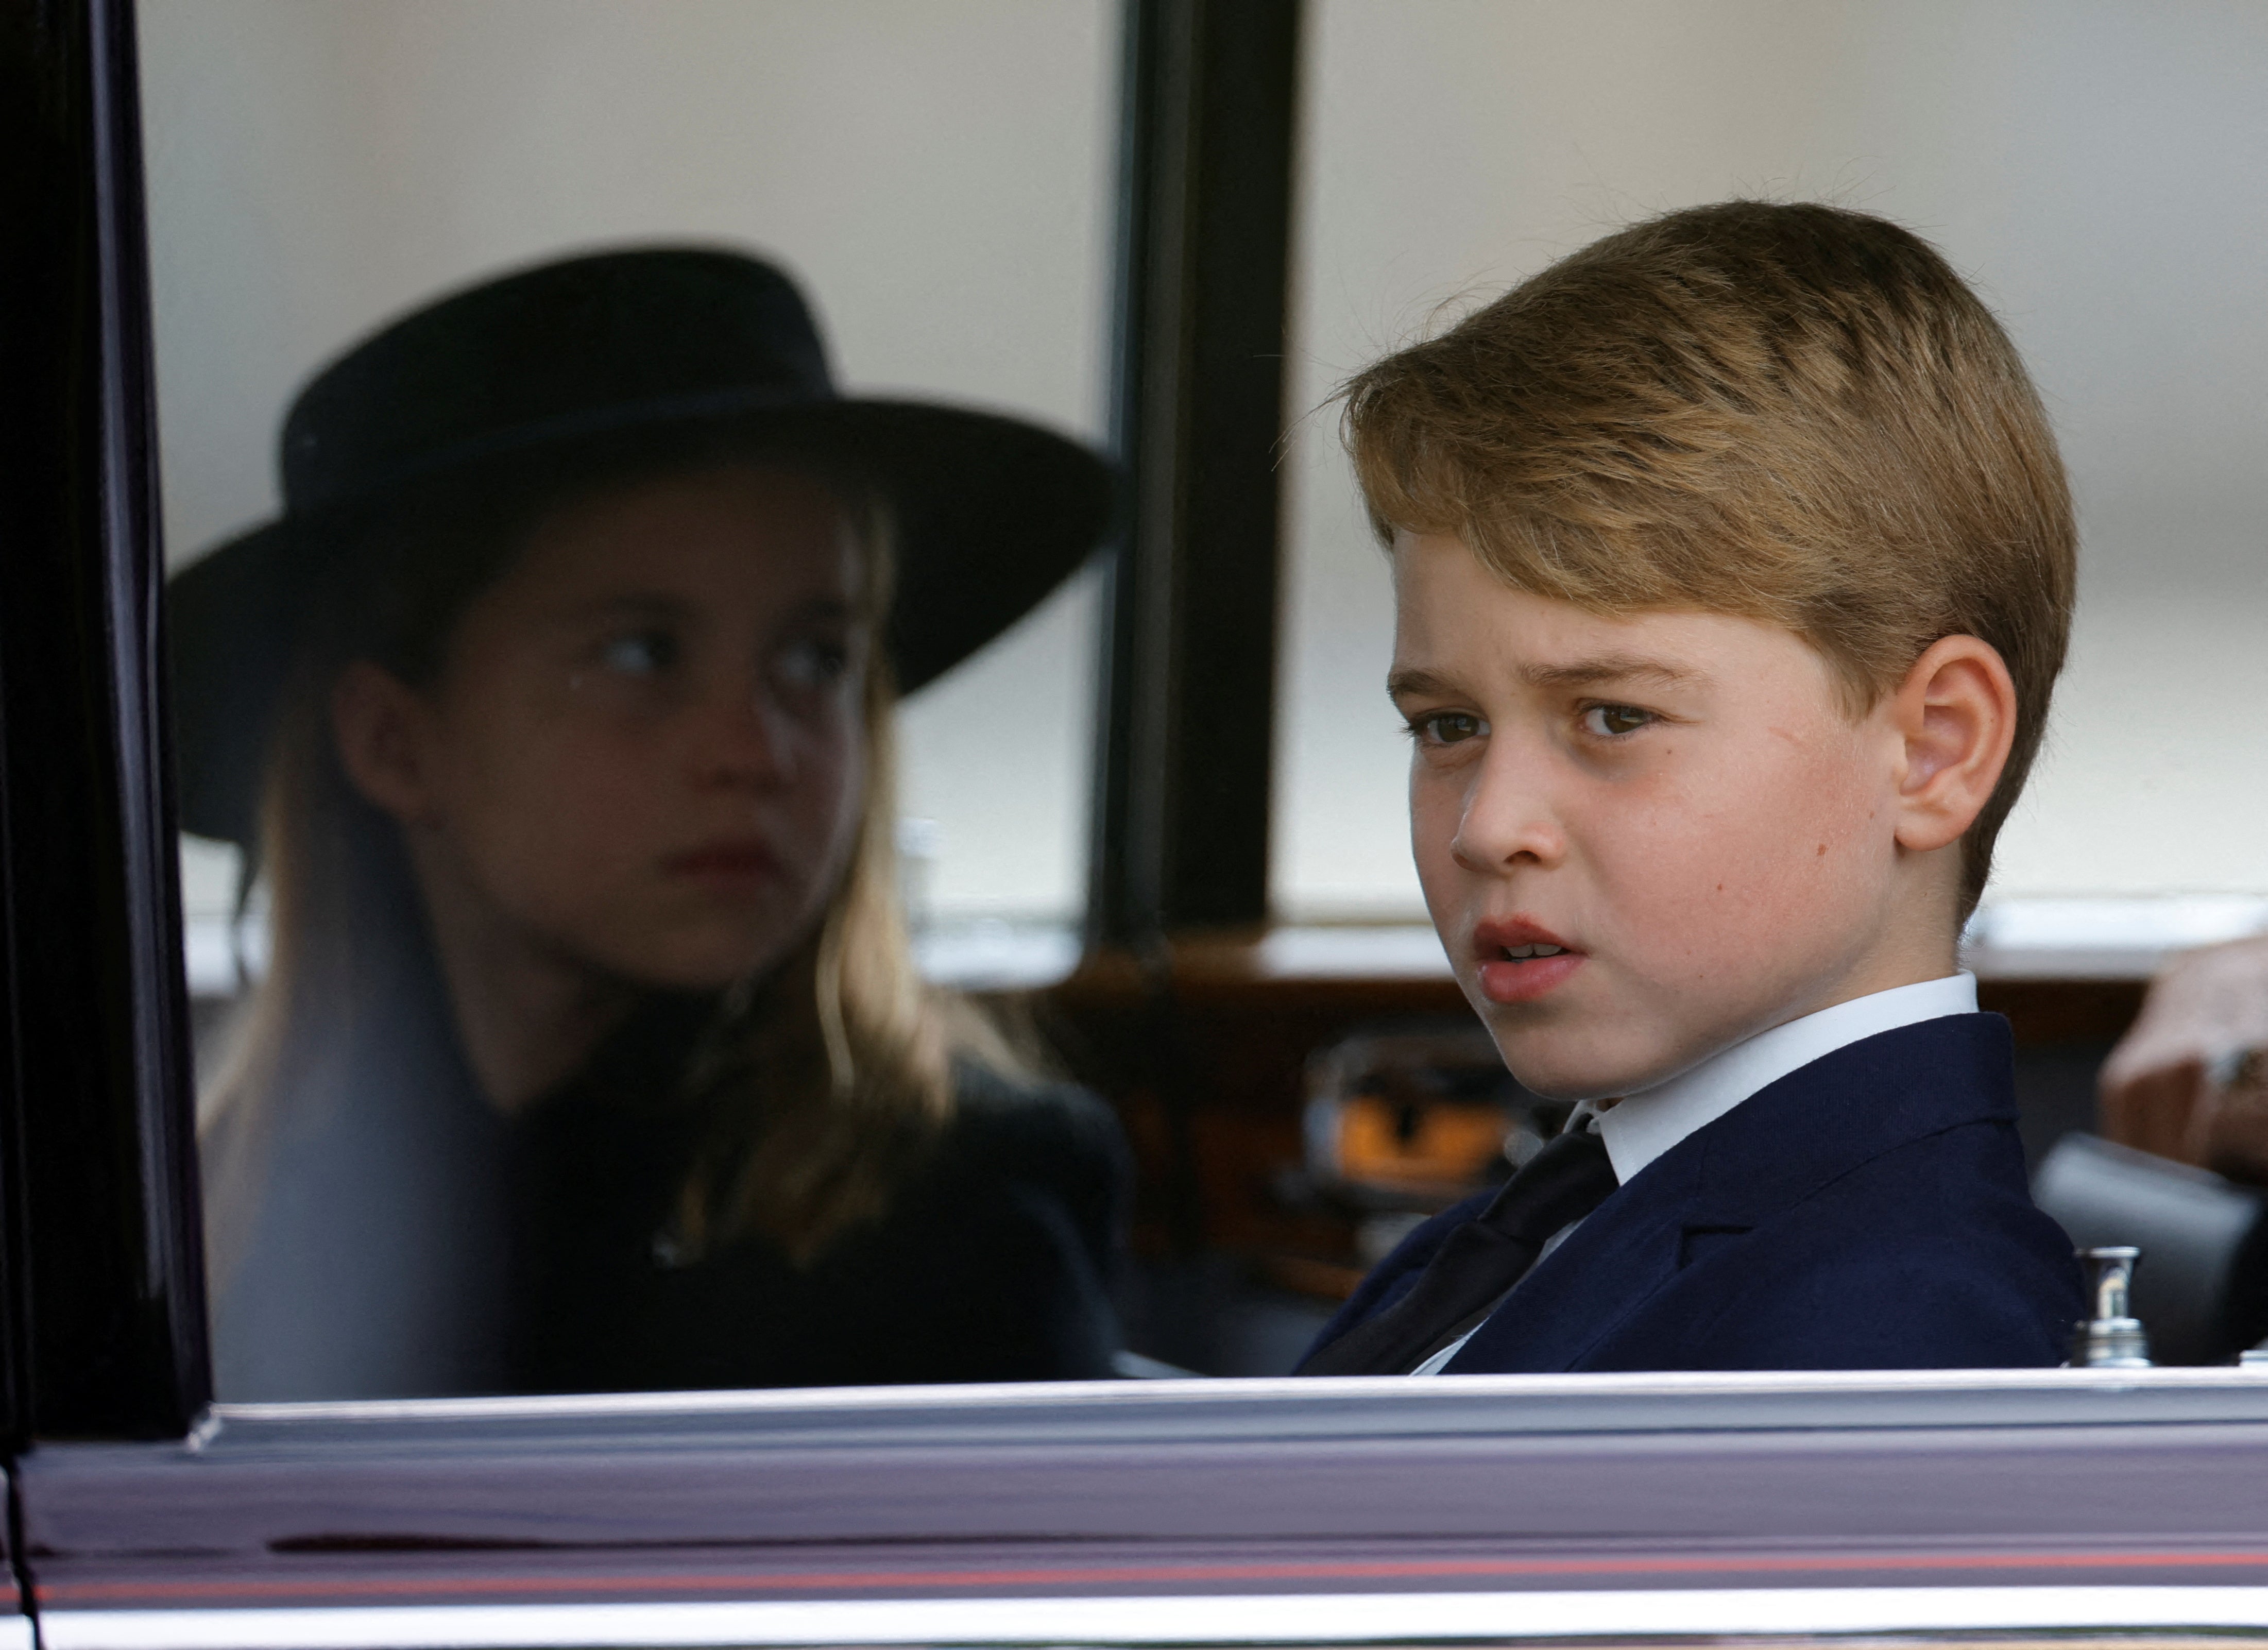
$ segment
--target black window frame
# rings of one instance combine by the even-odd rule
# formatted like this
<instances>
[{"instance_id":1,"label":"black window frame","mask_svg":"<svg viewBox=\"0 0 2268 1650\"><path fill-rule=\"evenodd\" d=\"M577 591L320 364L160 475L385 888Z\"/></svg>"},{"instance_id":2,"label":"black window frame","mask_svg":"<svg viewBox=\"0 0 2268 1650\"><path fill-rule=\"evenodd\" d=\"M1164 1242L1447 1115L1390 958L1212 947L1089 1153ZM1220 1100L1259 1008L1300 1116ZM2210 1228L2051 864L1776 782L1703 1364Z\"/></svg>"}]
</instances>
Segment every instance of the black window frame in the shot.
<instances>
[{"instance_id":1,"label":"black window frame","mask_svg":"<svg viewBox=\"0 0 2268 1650\"><path fill-rule=\"evenodd\" d=\"M13 0L0 11L0 116L6 123L0 214L10 225L0 284L0 392L12 402L0 489L0 900L5 902L6 1176L9 1431L12 1437L179 1437L210 1401L187 1009L165 711L158 462L131 0Z\"/></svg>"}]
</instances>

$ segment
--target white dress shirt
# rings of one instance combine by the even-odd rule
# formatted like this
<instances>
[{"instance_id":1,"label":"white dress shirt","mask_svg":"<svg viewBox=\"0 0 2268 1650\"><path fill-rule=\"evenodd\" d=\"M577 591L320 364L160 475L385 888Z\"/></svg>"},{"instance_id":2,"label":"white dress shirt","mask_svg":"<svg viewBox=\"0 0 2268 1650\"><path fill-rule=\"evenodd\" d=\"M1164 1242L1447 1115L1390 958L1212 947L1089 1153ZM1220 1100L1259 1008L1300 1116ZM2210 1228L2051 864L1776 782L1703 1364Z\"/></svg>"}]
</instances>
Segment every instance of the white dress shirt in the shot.
<instances>
[{"instance_id":1,"label":"white dress shirt","mask_svg":"<svg viewBox=\"0 0 2268 1650\"><path fill-rule=\"evenodd\" d=\"M1588 1127L1602 1136L1618 1182L1626 1184L1653 1160L1775 1081L1844 1047L1884 1032L1940 1017L1977 1013L1976 977L1964 970L1946 977L1872 993L1779 1025L1720 1050L1674 1077L1604 1105L1580 1101L1566 1124L1569 1130ZM1432 1355L1411 1372L1415 1376L1438 1374L1461 1350L1474 1330ZM1554 1234L1538 1253L1537 1266L1580 1225L1579 1220Z\"/></svg>"}]
</instances>

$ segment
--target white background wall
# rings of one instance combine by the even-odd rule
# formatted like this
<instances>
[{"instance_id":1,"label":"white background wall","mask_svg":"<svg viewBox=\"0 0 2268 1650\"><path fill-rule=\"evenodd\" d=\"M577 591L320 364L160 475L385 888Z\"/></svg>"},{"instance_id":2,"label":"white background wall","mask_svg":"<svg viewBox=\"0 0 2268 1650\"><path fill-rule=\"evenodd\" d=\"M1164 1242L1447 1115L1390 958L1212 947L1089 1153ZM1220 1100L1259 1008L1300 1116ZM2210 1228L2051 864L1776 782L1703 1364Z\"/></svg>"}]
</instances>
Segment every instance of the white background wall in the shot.
<instances>
[{"instance_id":1,"label":"white background wall","mask_svg":"<svg viewBox=\"0 0 2268 1650\"><path fill-rule=\"evenodd\" d=\"M274 431L298 383L341 348L399 310L490 270L571 250L641 239L722 241L777 255L815 296L843 381L860 391L921 393L1015 411L1089 437L1101 429L1116 116L1116 8L1107 0L144 0L141 33L167 538L179 559L272 513ZM932 899L941 911L1074 913L1083 899L1095 592L1081 583L907 708L904 808L942 827Z\"/></svg>"},{"instance_id":2,"label":"white background wall","mask_svg":"<svg viewBox=\"0 0 2268 1650\"><path fill-rule=\"evenodd\" d=\"M2085 543L2080 618L2047 755L2003 840L1996 895L2268 892L2268 8L2250 0L1313 0L1293 404L1310 408L1366 361L1632 217L1738 194L1830 200L1892 217L1933 239L1996 308L2031 364L2058 426L2078 492ZM1300 916L1419 914L1401 795L1405 754L1381 688L1391 641L1386 582L1325 417L1300 430L1289 459L1292 508L1276 879L1278 908Z\"/></svg>"}]
</instances>

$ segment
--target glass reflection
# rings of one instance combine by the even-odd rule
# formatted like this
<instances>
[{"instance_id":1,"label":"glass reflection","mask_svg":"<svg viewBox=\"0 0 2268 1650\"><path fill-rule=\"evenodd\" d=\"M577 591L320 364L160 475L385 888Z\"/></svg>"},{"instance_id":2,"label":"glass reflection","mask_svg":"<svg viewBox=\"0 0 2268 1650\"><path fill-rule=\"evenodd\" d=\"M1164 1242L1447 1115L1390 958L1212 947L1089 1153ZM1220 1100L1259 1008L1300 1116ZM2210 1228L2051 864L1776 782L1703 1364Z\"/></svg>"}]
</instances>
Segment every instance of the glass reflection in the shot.
<instances>
[{"instance_id":1,"label":"glass reflection","mask_svg":"<svg viewBox=\"0 0 2268 1650\"><path fill-rule=\"evenodd\" d=\"M801 296L770 264L718 250L655 248L563 260L474 287L400 319L324 371L297 399L282 434L283 516L202 557L173 583L183 825L252 855L270 889L270 955L206 1094L204 1138L220 1394L238 1399L1106 1375L1116 1337L1108 1299L1126 1173L1115 1122L1090 1094L1043 1080L1033 1054L914 972L895 897L894 701L965 659L1049 593L1100 540L1109 510L1107 471L1086 449L1018 421L925 404L838 397Z\"/></svg>"}]
</instances>

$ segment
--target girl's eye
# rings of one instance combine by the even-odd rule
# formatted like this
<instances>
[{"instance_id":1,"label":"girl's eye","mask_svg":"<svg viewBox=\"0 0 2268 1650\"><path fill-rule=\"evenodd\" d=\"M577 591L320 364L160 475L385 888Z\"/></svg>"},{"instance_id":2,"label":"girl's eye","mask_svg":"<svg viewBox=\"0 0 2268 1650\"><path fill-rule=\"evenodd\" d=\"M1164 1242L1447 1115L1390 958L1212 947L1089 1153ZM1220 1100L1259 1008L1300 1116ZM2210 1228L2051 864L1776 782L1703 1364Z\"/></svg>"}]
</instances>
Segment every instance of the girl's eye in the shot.
<instances>
[{"instance_id":1,"label":"girl's eye","mask_svg":"<svg viewBox=\"0 0 2268 1650\"><path fill-rule=\"evenodd\" d=\"M792 689L818 689L835 685L847 674L850 661L848 647L838 642L813 638L794 643L783 649L774 667L782 681Z\"/></svg>"},{"instance_id":2,"label":"girl's eye","mask_svg":"<svg viewBox=\"0 0 2268 1650\"><path fill-rule=\"evenodd\" d=\"M1654 720L1653 713L1631 706L1609 704L1588 707L1583 713L1583 721L1586 730L1594 735L1606 738L1618 738L1635 732Z\"/></svg>"},{"instance_id":3,"label":"girl's eye","mask_svg":"<svg viewBox=\"0 0 2268 1650\"><path fill-rule=\"evenodd\" d=\"M1448 745L1466 741L1486 732L1486 725L1482 718L1466 712L1441 712L1420 718L1415 725L1419 738L1425 742L1438 745Z\"/></svg>"},{"instance_id":4,"label":"girl's eye","mask_svg":"<svg viewBox=\"0 0 2268 1650\"><path fill-rule=\"evenodd\" d=\"M600 649L600 661L608 670L627 676L647 678L663 675L679 662L681 650L674 637L658 630L631 632L608 639Z\"/></svg>"}]
</instances>

